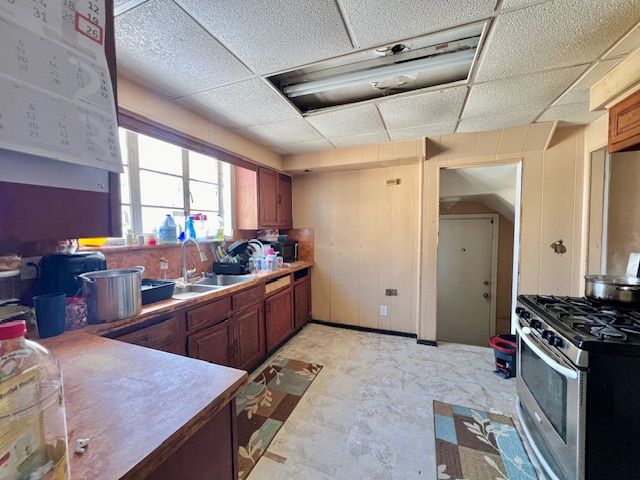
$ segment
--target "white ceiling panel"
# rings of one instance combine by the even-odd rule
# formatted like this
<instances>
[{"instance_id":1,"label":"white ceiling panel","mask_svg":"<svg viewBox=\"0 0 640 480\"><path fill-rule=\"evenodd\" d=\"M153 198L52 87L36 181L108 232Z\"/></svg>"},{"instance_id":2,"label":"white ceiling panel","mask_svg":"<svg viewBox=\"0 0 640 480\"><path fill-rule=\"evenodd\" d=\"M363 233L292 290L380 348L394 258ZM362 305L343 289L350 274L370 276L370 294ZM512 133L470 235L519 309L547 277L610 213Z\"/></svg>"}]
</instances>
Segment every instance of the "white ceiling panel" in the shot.
<instances>
[{"instance_id":1,"label":"white ceiling panel","mask_svg":"<svg viewBox=\"0 0 640 480\"><path fill-rule=\"evenodd\" d=\"M557 100L556 105L575 103L589 103L589 90L591 86L599 80L606 74L616 65L620 62L621 59L615 59L596 63L580 80L570 87L570 88L562 97Z\"/></svg>"},{"instance_id":2,"label":"white ceiling panel","mask_svg":"<svg viewBox=\"0 0 640 480\"><path fill-rule=\"evenodd\" d=\"M333 148L333 146L327 139L315 141L294 144L284 145L274 148L278 151L283 154L294 154L311 152L316 151L328 150Z\"/></svg>"},{"instance_id":3,"label":"white ceiling panel","mask_svg":"<svg viewBox=\"0 0 640 480\"><path fill-rule=\"evenodd\" d=\"M528 110L533 110L537 107L542 107L538 110L549 105L585 71L588 66L581 66L536 73L475 85L472 87L463 113L462 118L474 118L484 116Z\"/></svg>"},{"instance_id":4,"label":"white ceiling panel","mask_svg":"<svg viewBox=\"0 0 640 480\"><path fill-rule=\"evenodd\" d=\"M385 132L385 128L378 110L374 104L365 104L313 115L306 116L307 121L313 125L318 131L327 137L341 137L349 135L361 135L375 133Z\"/></svg>"},{"instance_id":5,"label":"white ceiling panel","mask_svg":"<svg viewBox=\"0 0 640 480\"><path fill-rule=\"evenodd\" d=\"M335 0L317 0L311 1L289 0L188 0L175 0L191 15L248 66L258 73L270 73L349 52L353 48Z\"/></svg>"},{"instance_id":6,"label":"white ceiling panel","mask_svg":"<svg viewBox=\"0 0 640 480\"><path fill-rule=\"evenodd\" d=\"M241 134L253 137L266 144L271 145L278 146L296 143L311 142L317 140L322 140L323 138L317 131L301 117L267 124L253 126L239 130Z\"/></svg>"},{"instance_id":7,"label":"white ceiling panel","mask_svg":"<svg viewBox=\"0 0 640 480\"><path fill-rule=\"evenodd\" d=\"M338 148L350 147L355 146L388 142L389 138L386 132L381 132L377 133L370 133L362 135L328 138L334 146Z\"/></svg>"},{"instance_id":8,"label":"white ceiling panel","mask_svg":"<svg viewBox=\"0 0 640 480\"><path fill-rule=\"evenodd\" d=\"M489 17L494 11L496 0L468 0L453 2L449 0L407 0L399 1L377 0L341 0L349 24L354 34L358 48L373 46L404 39Z\"/></svg>"},{"instance_id":9,"label":"white ceiling panel","mask_svg":"<svg viewBox=\"0 0 640 480\"><path fill-rule=\"evenodd\" d=\"M640 47L640 24L639 24L622 39L609 51L608 51L604 57L605 59L612 58L617 56L624 55Z\"/></svg>"},{"instance_id":10,"label":"white ceiling panel","mask_svg":"<svg viewBox=\"0 0 640 480\"><path fill-rule=\"evenodd\" d=\"M438 124L421 126L389 131L389 136L392 141L397 141L436 136L453 133L455 130L457 122L453 121L454 122L447 122Z\"/></svg>"},{"instance_id":11,"label":"white ceiling panel","mask_svg":"<svg viewBox=\"0 0 640 480\"><path fill-rule=\"evenodd\" d=\"M583 103L577 104L560 105L551 107L542 114L538 120L539 122L557 120L572 124L587 124L595 120L606 113L606 111L599 111L589 112L589 103Z\"/></svg>"},{"instance_id":12,"label":"white ceiling panel","mask_svg":"<svg viewBox=\"0 0 640 480\"><path fill-rule=\"evenodd\" d=\"M258 78L250 79L185 97L180 98L178 102L188 106L204 110L219 122L225 125L236 127L242 127L270 123L277 121L301 117L298 111L293 107L280 95Z\"/></svg>"},{"instance_id":13,"label":"white ceiling panel","mask_svg":"<svg viewBox=\"0 0 640 480\"><path fill-rule=\"evenodd\" d=\"M379 108L389 130L398 130L423 125L428 125L452 121L458 119L468 87L464 86L438 91L434 91L419 95L414 95L380 103Z\"/></svg>"},{"instance_id":14,"label":"white ceiling panel","mask_svg":"<svg viewBox=\"0 0 640 480\"><path fill-rule=\"evenodd\" d=\"M484 116L480 117L461 120L456 132L476 132L493 130L528 124L533 122L543 109L539 109L520 111L514 111L497 115Z\"/></svg>"},{"instance_id":15,"label":"white ceiling panel","mask_svg":"<svg viewBox=\"0 0 640 480\"><path fill-rule=\"evenodd\" d=\"M495 21L494 30L487 43L477 76L477 81L486 81L541 70L593 62L620 38L621 32L625 32L640 20L640 0L565 0L545 3L522 9L503 13Z\"/></svg>"},{"instance_id":16,"label":"white ceiling panel","mask_svg":"<svg viewBox=\"0 0 640 480\"><path fill-rule=\"evenodd\" d=\"M157 83L167 88L176 95L186 95L250 77L251 72L172 1L168 0L151 0L116 17L116 42L118 62L139 75L154 79Z\"/></svg>"}]
</instances>

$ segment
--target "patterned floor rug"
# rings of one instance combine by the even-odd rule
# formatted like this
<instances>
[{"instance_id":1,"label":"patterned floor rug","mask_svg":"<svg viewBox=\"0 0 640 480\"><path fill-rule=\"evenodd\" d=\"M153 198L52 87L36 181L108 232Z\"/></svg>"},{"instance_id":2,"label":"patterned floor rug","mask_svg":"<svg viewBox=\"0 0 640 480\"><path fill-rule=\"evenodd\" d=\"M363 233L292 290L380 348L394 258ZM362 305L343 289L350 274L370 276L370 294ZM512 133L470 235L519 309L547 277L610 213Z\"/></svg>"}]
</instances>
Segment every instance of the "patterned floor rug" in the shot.
<instances>
[{"instance_id":1,"label":"patterned floor rug","mask_svg":"<svg viewBox=\"0 0 640 480\"><path fill-rule=\"evenodd\" d=\"M506 416L463 407L442 402L433 401L434 412L437 474L438 480L454 480L458 479L477 480L536 480L537 476L511 418Z\"/></svg>"},{"instance_id":2,"label":"patterned floor rug","mask_svg":"<svg viewBox=\"0 0 640 480\"><path fill-rule=\"evenodd\" d=\"M239 453L238 451L239 479L244 480L264 453L277 432L292 412L305 392L322 369L321 365L283 358L275 358L271 363L257 374L252 381L248 383L236 398L236 407Z\"/></svg>"}]
</instances>

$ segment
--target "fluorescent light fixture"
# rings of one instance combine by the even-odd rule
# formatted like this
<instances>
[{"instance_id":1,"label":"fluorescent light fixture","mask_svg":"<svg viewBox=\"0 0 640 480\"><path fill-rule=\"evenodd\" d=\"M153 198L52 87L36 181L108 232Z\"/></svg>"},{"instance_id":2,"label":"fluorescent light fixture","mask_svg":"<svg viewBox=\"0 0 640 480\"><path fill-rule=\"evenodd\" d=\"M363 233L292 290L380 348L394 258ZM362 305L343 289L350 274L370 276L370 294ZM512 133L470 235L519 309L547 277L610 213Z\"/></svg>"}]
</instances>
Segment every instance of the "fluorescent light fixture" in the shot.
<instances>
[{"instance_id":1,"label":"fluorescent light fixture","mask_svg":"<svg viewBox=\"0 0 640 480\"><path fill-rule=\"evenodd\" d=\"M475 50L468 49L448 54L388 65L370 69L345 73L322 79L291 85L284 88L283 92L290 98L325 92L337 89L355 86L365 83L374 83L390 79L399 76L410 76L429 72L434 70L443 69L464 65L471 65L475 56Z\"/></svg>"}]
</instances>

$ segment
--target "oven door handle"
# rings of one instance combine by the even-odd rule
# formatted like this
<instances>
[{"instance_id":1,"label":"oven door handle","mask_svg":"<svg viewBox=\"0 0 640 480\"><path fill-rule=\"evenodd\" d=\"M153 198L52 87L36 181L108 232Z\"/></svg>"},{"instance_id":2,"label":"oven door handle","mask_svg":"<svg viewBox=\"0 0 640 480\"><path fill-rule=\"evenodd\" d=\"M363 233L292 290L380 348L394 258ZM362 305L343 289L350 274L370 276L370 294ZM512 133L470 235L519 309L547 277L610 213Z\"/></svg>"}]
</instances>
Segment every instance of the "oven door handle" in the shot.
<instances>
[{"instance_id":1,"label":"oven door handle","mask_svg":"<svg viewBox=\"0 0 640 480\"><path fill-rule=\"evenodd\" d=\"M530 331L529 327L522 328L519 324L516 324L516 331L529 348L541 358L549 367L569 379L574 380L578 379L578 372L561 364L555 360L546 353L529 337Z\"/></svg>"}]
</instances>

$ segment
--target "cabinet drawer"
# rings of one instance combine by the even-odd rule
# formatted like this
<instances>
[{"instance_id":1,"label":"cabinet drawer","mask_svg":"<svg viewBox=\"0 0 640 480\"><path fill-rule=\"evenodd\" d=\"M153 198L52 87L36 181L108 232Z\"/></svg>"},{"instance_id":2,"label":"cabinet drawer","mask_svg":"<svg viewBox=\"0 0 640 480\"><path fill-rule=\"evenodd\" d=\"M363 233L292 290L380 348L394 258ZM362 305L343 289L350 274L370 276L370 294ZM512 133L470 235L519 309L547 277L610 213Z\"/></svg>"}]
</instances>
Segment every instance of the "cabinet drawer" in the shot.
<instances>
[{"instance_id":1,"label":"cabinet drawer","mask_svg":"<svg viewBox=\"0 0 640 480\"><path fill-rule=\"evenodd\" d=\"M178 329L178 315L171 314L164 320L160 320L160 322L152 325L114 338L120 341L128 343L156 349L165 350L169 344L177 343L179 334Z\"/></svg>"},{"instance_id":2,"label":"cabinet drawer","mask_svg":"<svg viewBox=\"0 0 640 480\"><path fill-rule=\"evenodd\" d=\"M231 297L226 297L188 311L186 315L187 329L188 331L192 332L220 322L231 312Z\"/></svg>"},{"instance_id":3,"label":"cabinet drawer","mask_svg":"<svg viewBox=\"0 0 640 480\"><path fill-rule=\"evenodd\" d=\"M273 281L271 281L265 284L265 294L268 295L275 293L275 292L287 287L291 284L291 275L286 275L288 276L281 277Z\"/></svg>"},{"instance_id":4,"label":"cabinet drawer","mask_svg":"<svg viewBox=\"0 0 640 480\"><path fill-rule=\"evenodd\" d=\"M261 284L239 293L232 296L232 306L234 311L236 311L255 304L260 303L263 299L263 285Z\"/></svg>"}]
</instances>

